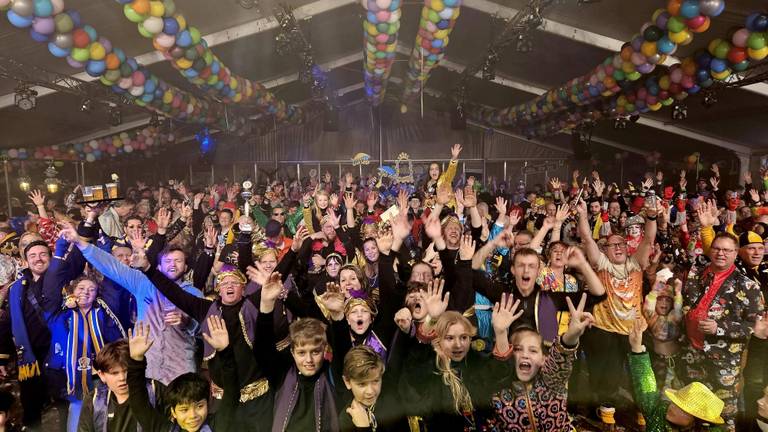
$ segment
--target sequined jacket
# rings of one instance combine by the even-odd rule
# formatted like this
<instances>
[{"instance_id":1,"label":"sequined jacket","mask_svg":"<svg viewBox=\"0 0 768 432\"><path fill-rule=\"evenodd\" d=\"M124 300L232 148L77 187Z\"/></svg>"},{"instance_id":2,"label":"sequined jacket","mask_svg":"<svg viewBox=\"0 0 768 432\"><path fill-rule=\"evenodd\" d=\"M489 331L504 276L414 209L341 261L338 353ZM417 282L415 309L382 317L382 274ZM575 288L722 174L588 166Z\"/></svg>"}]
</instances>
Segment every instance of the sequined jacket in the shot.
<instances>
[{"instance_id":1,"label":"sequined jacket","mask_svg":"<svg viewBox=\"0 0 768 432\"><path fill-rule=\"evenodd\" d=\"M753 326L758 314L762 313L764 309L764 300L759 285L738 271L735 271L726 278L708 309L708 318L717 321L717 330L715 335L706 335L703 350L712 356L723 357L736 354L740 355L746 349L746 345L753 331ZM714 277L712 272L705 272L706 267L693 266L688 274L683 291L683 312L685 316L693 310L704 296Z\"/></svg>"},{"instance_id":2,"label":"sequined jacket","mask_svg":"<svg viewBox=\"0 0 768 432\"><path fill-rule=\"evenodd\" d=\"M493 413L486 421L480 430L491 432L509 431L520 432L537 431L564 432L573 430L567 410L567 385L572 369L576 348L570 349L564 347L558 339L533 382L528 385L515 381L510 388L505 389L493 395L491 402Z\"/></svg>"},{"instance_id":3,"label":"sequined jacket","mask_svg":"<svg viewBox=\"0 0 768 432\"><path fill-rule=\"evenodd\" d=\"M662 399L657 388L655 377L652 369L650 357L648 353L642 353L638 354L632 353L629 356L629 361L630 373L632 381L635 402L643 415L646 422L645 432L659 432L678 431L666 419L666 415L668 408L670 402ZM708 427L701 427L693 431L706 431L715 432L723 430L720 427L714 426Z\"/></svg>"}]
</instances>

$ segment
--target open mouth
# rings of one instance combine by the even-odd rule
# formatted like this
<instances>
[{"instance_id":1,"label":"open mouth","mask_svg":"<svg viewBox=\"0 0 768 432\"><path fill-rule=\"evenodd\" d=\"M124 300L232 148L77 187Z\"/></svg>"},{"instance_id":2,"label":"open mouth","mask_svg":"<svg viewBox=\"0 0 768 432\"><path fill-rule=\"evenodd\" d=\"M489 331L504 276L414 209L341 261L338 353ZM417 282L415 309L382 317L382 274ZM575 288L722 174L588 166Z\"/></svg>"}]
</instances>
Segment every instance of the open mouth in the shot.
<instances>
[{"instance_id":1,"label":"open mouth","mask_svg":"<svg viewBox=\"0 0 768 432\"><path fill-rule=\"evenodd\" d=\"M529 276L522 276L521 278L523 282L527 282L526 283L531 281L533 279Z\"/></svg>"},{"instance_id":2,"label":"open mouth","mask_svg":"<svg viewBox=\"0 0 768 432\"><path fill-rule=\"evenodd\" d=\"M520 372L529 373L532 371L532 364L526 361L522 361L518 363L518 368Z\"/></svg>"},{"instance_id":3,"label":"open mouth","mask_svg":"<svg viewBox=\"0 0 768 432\"><path fill-rule=\"evenodd\" d=\"M364 321L362 320L357 320L356 322L356 326L358 327L362 327L364 325Z\"/></svg>"}]
</instances>

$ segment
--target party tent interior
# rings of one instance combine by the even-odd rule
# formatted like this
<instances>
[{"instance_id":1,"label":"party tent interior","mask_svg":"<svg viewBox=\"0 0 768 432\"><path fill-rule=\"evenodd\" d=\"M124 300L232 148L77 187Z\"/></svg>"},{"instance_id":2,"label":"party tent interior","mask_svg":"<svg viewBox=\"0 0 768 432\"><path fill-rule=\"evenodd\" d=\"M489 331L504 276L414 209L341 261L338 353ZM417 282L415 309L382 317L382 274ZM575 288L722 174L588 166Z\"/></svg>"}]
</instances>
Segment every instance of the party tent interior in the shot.
<instances>
[{"instance_id":1,"label":"party tent interior","mask_svg":"<svg viewBox=\"0 0 768 432\"><path fill-rule=\"evenodd\" d=\"M53 164L66 181L100 180L112 171L129 178L187 178L191 181L270 174L276 170L303 175L311 168L338 172L362 163L360 171L395 166L398 157L407 158L418 174L427 160L447 161L451 143L464 143L463 171L515 181L540 181L546 176L567 176L570 168L594 166L627 177L658 168L707 174L710 163L718 163L732 174L758 168L768 152L767 116L768 90L766 2L754 0L425 0L291 0L283 4L273 0L112 0L0 0L0 153L10 180L21 174L42 182L44 168Z\"/></svg>"}]
</instances>

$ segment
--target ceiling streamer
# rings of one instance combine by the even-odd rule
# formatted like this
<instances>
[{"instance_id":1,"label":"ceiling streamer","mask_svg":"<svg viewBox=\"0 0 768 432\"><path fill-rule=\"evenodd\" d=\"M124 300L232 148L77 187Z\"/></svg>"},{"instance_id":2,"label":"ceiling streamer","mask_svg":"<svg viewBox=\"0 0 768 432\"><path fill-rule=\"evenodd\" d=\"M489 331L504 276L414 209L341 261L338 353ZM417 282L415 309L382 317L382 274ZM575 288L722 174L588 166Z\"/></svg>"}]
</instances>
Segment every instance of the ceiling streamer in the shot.
<instances>
[{"instance_id":1,"label":"ceiling streamer","mask_svg":"<svg viewBox=\"0 0 768 432\"><path fill-rule=\"evenodd\" d=\"M387 84L396 55L396 50L401 14L401 0L360 0L366 11L366 16L363 22L365 50L364 76L366 97L373 106L379 106L385 98Z\"/></svg>"},{"instance_id":2,"label":"ceiling streamer","mask_svg":"<svg viewBox=\"0 0 768 432\"><path fill-rule=\"evenodd\" d=\"M128 20L137 24L138 32L143 36L152 40L154 48L163 54L185 79L205 92L209 96L226 104L238 104L252 106L264 114L273 115L278 122L285 121L295 122L301 120L301 110L295 106L290 106L270 92L260 83L234 74L210 49L197 28L188 24L186 19L177 9L173 0L154 1L146 0L115 0L123 6L123 13Z\"/></svg>"}]
</instances>

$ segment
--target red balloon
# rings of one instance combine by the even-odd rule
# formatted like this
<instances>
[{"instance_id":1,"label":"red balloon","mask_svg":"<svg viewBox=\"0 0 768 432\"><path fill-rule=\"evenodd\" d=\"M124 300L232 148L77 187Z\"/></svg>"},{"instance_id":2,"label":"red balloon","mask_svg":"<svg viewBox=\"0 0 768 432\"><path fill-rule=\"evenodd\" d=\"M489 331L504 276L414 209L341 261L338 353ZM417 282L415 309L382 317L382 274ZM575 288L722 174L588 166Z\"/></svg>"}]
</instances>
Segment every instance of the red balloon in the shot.
<instances>
[{"instance_id":1,"label":"red balloon","mask_svg":"<svg viewBox=\"0 0 768 432\"><path fill-rule=\"evenodd\" d=\"M85 48L91 43L90 38L85 30L79 28L73 31L73 45L78 48Z\"/></svg>"},{"instance_id":2,"label":"red balloon","mask_svg":"<svg viewBox=\"0 0 768 432\"><path fill-rule=\"evenodd\" d=\"M737 47L733 46L729 51L727 57L732 64L736 64L741 62L747 60L748 56L746 48Z\"/></svg>"},{"instance_id":3,"label":"red balloon","mask_svg":"<svg viewBox=\"0 0 768 432\"><path fill-rule=\"evenodd\" d=\"M671 95L676 95L682 92L682 88L680 84L678 83L671 83L669 89L669 93L673 94Z\"/></svg>"}]
</instances>

